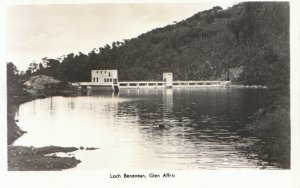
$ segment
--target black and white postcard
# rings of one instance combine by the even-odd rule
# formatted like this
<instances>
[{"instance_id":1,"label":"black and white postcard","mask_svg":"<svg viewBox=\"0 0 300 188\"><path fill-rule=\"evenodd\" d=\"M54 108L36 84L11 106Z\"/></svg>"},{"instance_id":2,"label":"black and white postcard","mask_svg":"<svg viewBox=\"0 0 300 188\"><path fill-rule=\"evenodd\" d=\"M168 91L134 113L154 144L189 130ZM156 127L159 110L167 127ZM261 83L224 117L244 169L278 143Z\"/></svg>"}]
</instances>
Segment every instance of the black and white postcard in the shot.
<instances>
[{"instance_id":1,"label":"black and white postcard","mask_svg":"<svg viewBox=\"0 0 300 188\"><path fill-rule=\"evenodd\" d=\"M1 159L4 187L71 187L140 186L237 187L299 187L296 177L299 167L299 120L297 116L299 112L299 70L298 59L299 25L294 1L212 1L172 2L168 1L154 2L133 1L123 2L96 1L36 2L6 2L3 7L3 54L2 99L3 107L2 146Z\"/></svg>"}]
</instances>

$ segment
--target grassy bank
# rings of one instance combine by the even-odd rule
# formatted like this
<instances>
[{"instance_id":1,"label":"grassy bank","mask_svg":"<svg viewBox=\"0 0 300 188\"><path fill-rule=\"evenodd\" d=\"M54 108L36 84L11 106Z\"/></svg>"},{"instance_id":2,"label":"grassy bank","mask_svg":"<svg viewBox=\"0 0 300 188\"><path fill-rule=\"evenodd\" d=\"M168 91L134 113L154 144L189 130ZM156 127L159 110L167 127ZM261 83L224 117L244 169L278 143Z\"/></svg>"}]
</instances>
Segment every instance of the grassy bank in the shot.
<instances>
[{"instance_id":1,"label":"grassy bank","mask_svg":"<svg viewBox=\"0 0 300 188\"><path fill-rule=\"evenodd\" d=\"M280 96L276 96L272 103L264 108L259 110L256 114L256 119L252 122L251 127L251 131L256 137L260 138L264 138L267 142L259 147L258 147L262 156L264 156L265 160L271 163L275 163L279 164L279 167L285 169L290 169L290 104L289 97Z\"/></svg>"}]
</instances>

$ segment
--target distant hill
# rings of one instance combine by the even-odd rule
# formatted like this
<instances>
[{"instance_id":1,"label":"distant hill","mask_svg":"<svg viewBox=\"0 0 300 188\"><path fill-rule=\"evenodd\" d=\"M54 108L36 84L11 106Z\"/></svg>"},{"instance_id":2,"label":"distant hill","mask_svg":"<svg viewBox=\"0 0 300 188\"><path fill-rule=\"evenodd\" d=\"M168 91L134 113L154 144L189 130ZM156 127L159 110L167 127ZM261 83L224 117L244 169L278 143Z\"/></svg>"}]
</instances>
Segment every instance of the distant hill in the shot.
<instances>
[{"instance_id":1,"label":"distant hill","mask_svg":"<svg viewBox=\"0 0 300 188\"><path fill-rule=\"evenodd\" d=\"M245 2L224 10L220 6L197 13L191 17L177 23L162 28L158 28L132 39L121 41L117 41L93 51L88 54L79 53L79 55L67 54L62 60L54 59L44 59L40 65L31 64L26 75L33 75L44 74L65 81L90 81L90 70L95 69L119 69L119 80L161 80L163 71L173 71L175 80L219 80L230 79L241 84L253 84L266 85L272 88L281 88L289 86L289 2Z\"/></svg>"}]
</instances>

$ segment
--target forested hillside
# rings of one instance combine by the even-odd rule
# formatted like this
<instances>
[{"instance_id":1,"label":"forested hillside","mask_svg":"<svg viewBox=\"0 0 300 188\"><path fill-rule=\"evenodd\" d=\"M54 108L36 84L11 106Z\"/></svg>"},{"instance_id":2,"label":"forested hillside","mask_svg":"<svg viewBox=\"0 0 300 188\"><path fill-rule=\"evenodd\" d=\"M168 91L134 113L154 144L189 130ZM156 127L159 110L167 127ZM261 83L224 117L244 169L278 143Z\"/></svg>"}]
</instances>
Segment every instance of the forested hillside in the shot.
<instances>
[{"instance_id":1,"label":"forested hillside","mask_svg":"<svg viewBox=\"0 0 300 188\"><path fill-rule=\"evenodd\" d=\"M272 88L289 87L289 2L249 2L239 4L225 10L220 7L215 7L209 10L198 13L187 19L162 28L158 28L132 39L121 41L117 41L103 47L97 48L87 54L79 53L78 55L68 54L59 59L45 58L38 64L32 63L26 72L27 75L44 74L65 81L90 81L90 70L95 69L119 69L119 80L162 80L162 71L173 71L175 80L217 80L232 79L229 73L236 68L243 70L234 81L243 84L253 84L266 85Z\"/></svg>"}]
</instances>

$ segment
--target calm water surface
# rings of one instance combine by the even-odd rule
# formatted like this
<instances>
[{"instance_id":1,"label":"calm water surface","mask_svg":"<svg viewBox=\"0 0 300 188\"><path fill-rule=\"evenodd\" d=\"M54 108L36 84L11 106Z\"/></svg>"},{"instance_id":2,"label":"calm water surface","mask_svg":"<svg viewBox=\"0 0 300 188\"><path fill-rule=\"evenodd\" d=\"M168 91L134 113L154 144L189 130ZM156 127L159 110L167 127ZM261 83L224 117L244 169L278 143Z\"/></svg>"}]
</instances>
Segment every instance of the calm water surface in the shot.
<instances>
[{"instance_id":1,"label":"calm water surface","mask_svg":"<svg viewBox=\"0 0 300 188\"><path fill-rule=\"evenodd\" d=\"M276 164L271 164L263 160L261 149L266 141L257 138L252 135L248 131L253 113L265 104L267 96L265 90L244 89L204 88L202 89L171 89L137 90L133 89L121 90L119 94L107 93L90 93L86 96L62 97L60 96L37 100L20 105L18 115L20 128L28 132L16 141L13 145L33 146L37 147L53 145L60 146L95 147L100 149L91 151L81 150L71 153L83 162L71 170L94 169L208 169L233 168L276 168ZM160 125L166 127L160 129Z\"/></svg>"}]
</instances>

